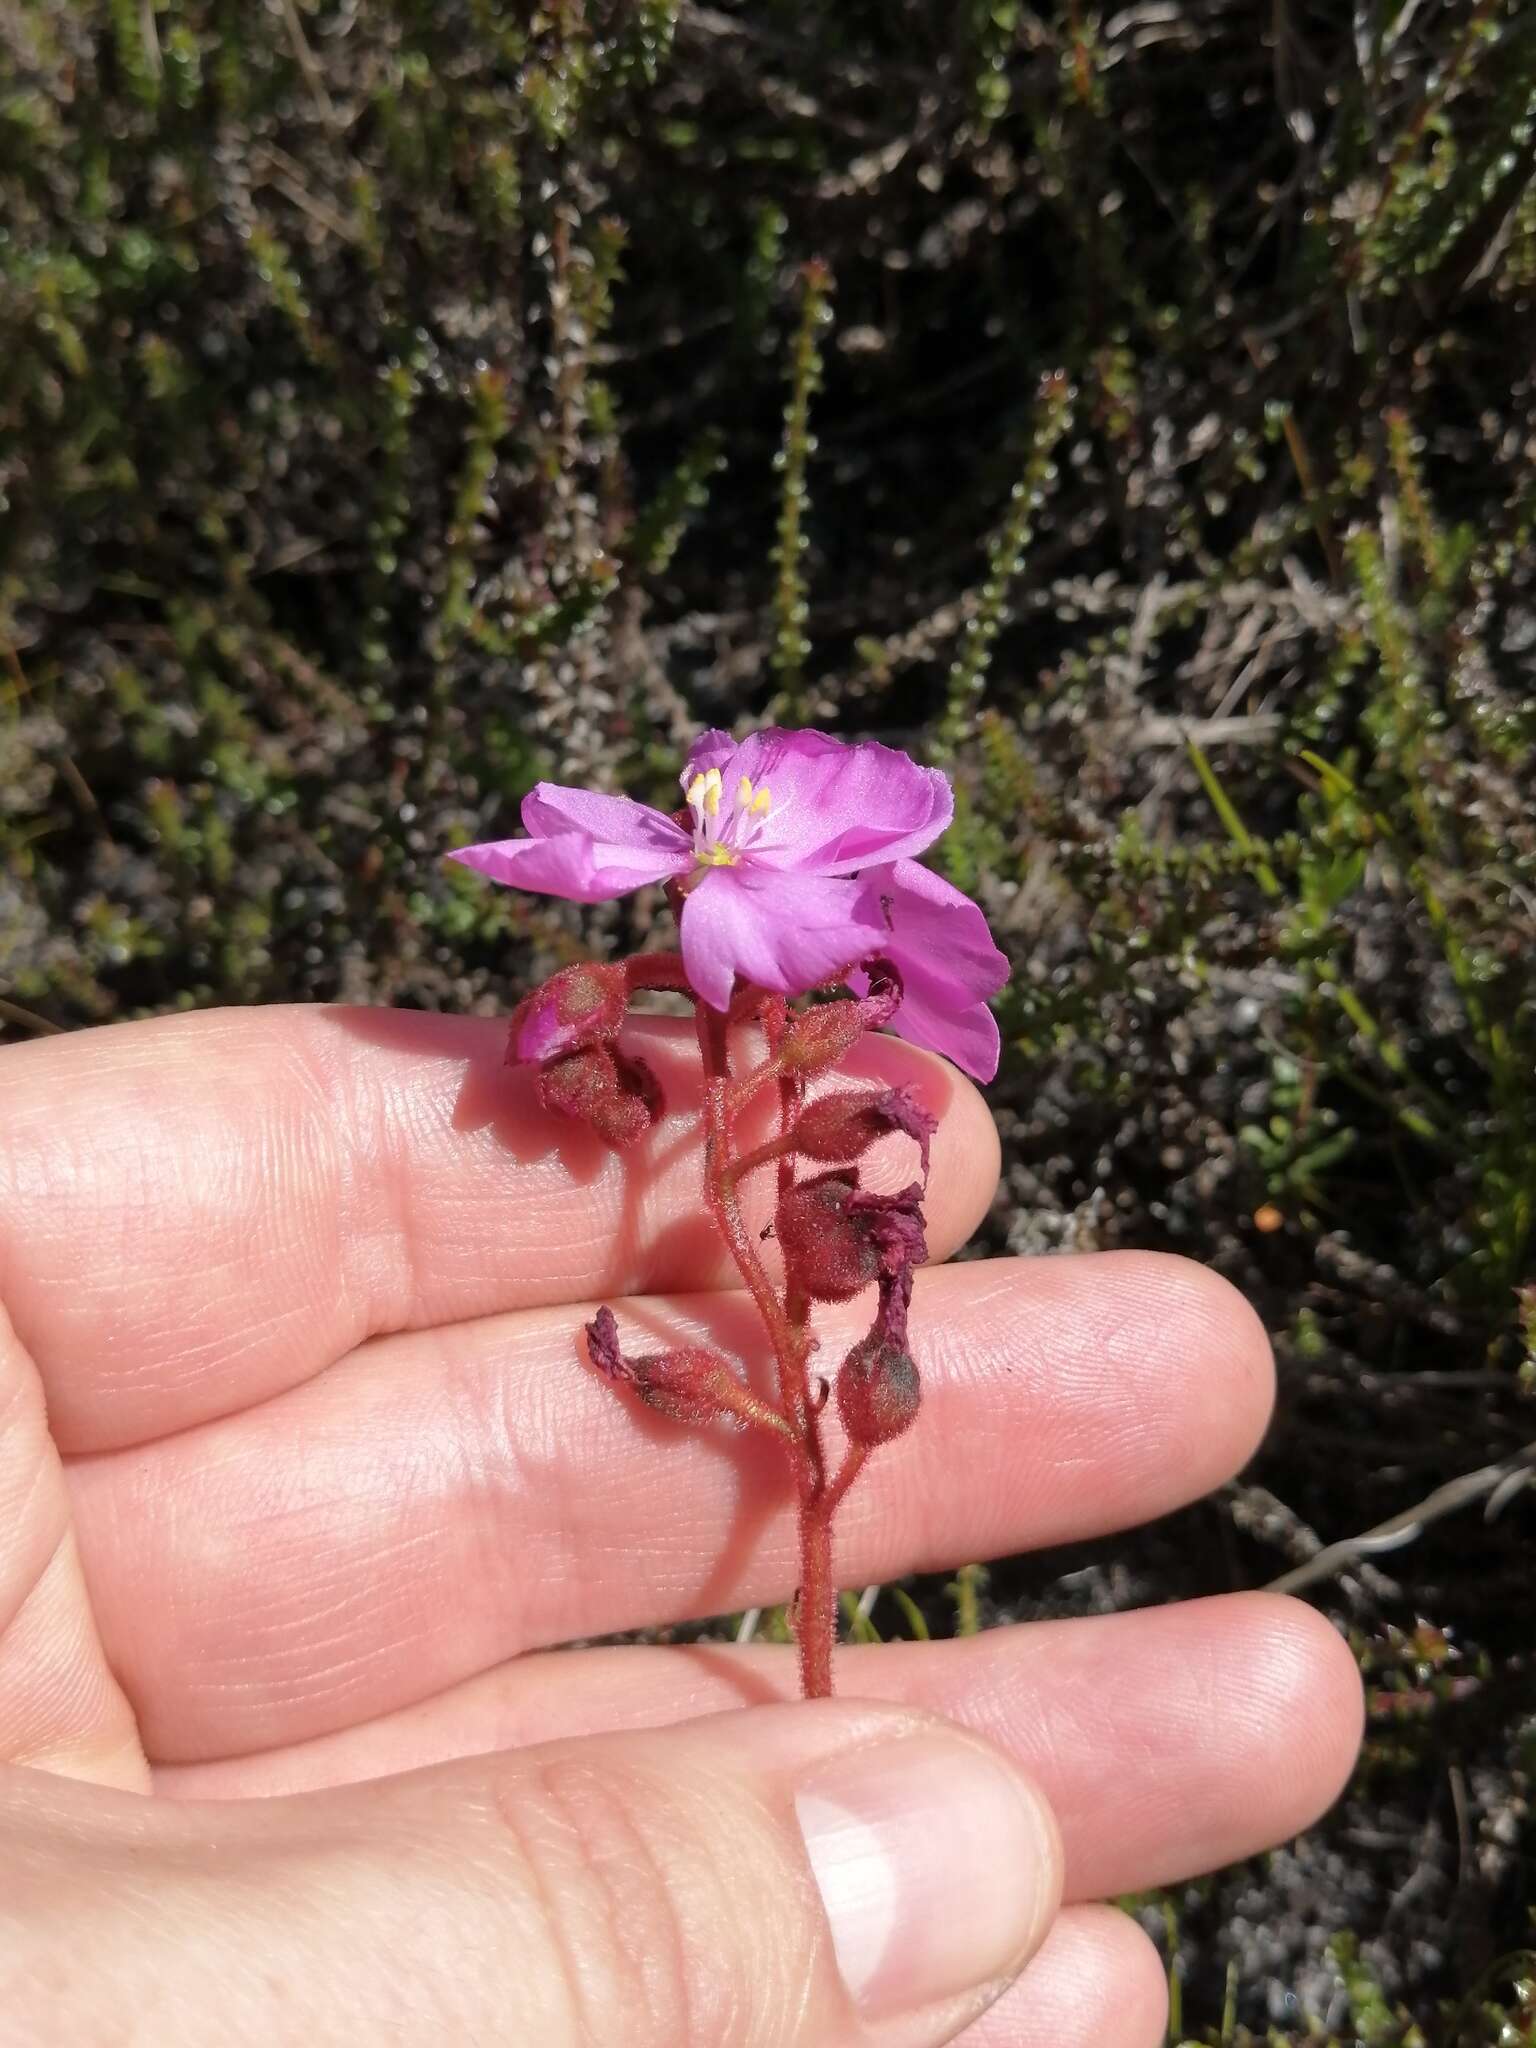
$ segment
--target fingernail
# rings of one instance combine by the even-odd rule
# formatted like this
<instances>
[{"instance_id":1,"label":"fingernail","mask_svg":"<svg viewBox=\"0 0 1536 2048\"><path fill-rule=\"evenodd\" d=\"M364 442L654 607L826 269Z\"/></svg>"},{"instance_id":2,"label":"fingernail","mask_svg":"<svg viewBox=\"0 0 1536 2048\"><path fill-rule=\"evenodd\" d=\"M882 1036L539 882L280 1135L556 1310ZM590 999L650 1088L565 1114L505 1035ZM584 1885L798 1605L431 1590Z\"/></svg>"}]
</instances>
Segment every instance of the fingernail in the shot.
<instances>
[{"instance_id":1,"label":"fingernail","mask_svg":"<svg viewBox=\"0 0 1536 2048\"><path fill-rule=\"evenodd\" d=\"M1001 1757L967 1736L925 1733L872 1745L811 1771L796 1790L795 1805L812 1871L824 1902L839 1970L855 2004L868 2019L913 2013L1012 1975L1041 1939L1056 1904L1059 1858L1054 1823L1044 1805Z\"/></svg>"}]
</instances>

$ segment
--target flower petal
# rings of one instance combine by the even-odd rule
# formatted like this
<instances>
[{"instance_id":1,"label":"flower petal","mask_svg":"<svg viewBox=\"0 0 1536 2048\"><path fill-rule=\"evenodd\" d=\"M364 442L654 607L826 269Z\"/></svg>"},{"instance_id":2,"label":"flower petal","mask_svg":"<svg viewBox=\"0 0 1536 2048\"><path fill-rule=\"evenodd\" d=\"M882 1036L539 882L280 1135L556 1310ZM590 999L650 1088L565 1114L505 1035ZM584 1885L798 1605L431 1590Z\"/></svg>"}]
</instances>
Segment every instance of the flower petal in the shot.
<instances>
[{"instance_id":1,"label":"flower petal","mask_svg":"<svg viewBox=\"0 0 1536 2048\"><path fill-rule=\"evenodd\" d=\"M765 730L750 735L721 768L728 789L745 774L756 789L769 787L773 804L759 836L750 841L752 859L775 867L825 875L848 874L875 861L887 862L922 851L946 828L953 814L953 793L943 772L920 766L903 753L876 742L848 744L814 731Z\"/></svg>"},{"instance_id":2,"label":"flower petal","mask_svg":"<svg viewBox=\"0 0 1536 2048\"><path fill-rule=\"evenodd\" d=\"M715 1009L727 1009L737 974L765 989L789 995L804 993L831 978L852 962L882 948L887 936L877 897L857 884L842 880L743 867L711 869L685 898L681 921L681 948L690 986Z\"/></svg>"},{"instance_id":3,"label":"flower petal","mask_svg":"<svg viewBox=\"0 0 1536 2048\"><path fill-rule=\"evenodd\" d=\"M711 768L719 768L724 778L727 766L738 749L737 743L727 731L712 729L703 733L694 741L679 779L685 793L699 774L705 773Z\"/></svg>"},{"instance_id":4,"label":"flower petal","mask_svg":"<svg viewBox=\"0 0 1536 2048\"><path fill-rule=\"evenodd\" d=\"M662 851L687 851L691 836L662 812L626 797L541 781L523 800L521 816L525 830L535 838L546 839L573 832L612 847Z\"/></svg>"},{"instance_id":5,"label":"flower petal","mask_svg":"<svg viewBox=\"0 0 1536 2048\"><path fill-rule=\"evenodd\" d=\"M594 840L574 830L551 837L490 842L454 850L450 856L501 884L587 903L611 900L643 885L689 870L693 862L686 841L678 848L642 850L631 845L612 844Z\"/></svg>"},{"instance_id":6,"label":"flower petal","mask_svg":"<svg viewBox=\"0 0 1536 2048\"><path fill-rule=\"evenodd\" d=\"M996 1073L1001 1048L997 1023L985 1001L1008 981L1010 963L993 941L983 912L972 900L935 873L907 860L867 871L861 881L886 904L890 928L879 950L892 959L902 976L903 996L889 1026L894 1033L947 1057L979 1081L990 1081ZM850 983L862 994L866 977L856 976Z\"/></svg>"}]
</instances>

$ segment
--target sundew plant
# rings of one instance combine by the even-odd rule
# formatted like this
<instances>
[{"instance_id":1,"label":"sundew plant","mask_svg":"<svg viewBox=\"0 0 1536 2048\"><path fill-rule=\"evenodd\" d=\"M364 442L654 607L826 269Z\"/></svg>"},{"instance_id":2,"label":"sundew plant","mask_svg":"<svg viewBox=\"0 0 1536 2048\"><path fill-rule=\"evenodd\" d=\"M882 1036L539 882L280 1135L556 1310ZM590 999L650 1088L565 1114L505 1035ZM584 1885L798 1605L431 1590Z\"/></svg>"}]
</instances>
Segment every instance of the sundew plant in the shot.
<instances>
[{"instance_id":1,"label":"sundew plant","mask_svg":"<svg viewBox=\"0 0 1536 2048\"><path fill-rule=\"evenodd\" d=\"M951 823L954 802L947 777L882 744L849 745L819 732L762 730L739 744L715 730L695 742L681 776L685 802L670 815L625 797L542 783L522 803L525 837L466 847L454 856L497 882L590 904L661 882L676 917L680 949L564 968L520 1003L512 1018L508 1059L537 1067L539 1098L620 1149L644 1140L665 1110L656 1075L620 1043L629 1003L642 990L670 990L693 1002L704 1084L700 1153L704 1204L757 1310L776 1374L772 1395L759 1395L730 1360L703 1345L639 1355L626 1348L615 1314L604 1306L584 1332L593 1367L660 1413L695 1427L723 1422L764 1433L782 1450L798 1501L801 1565L795 1620L804 1695L830 1695L836 1611L832 1543L834 1515L873 1451L911 1427L920 1405L920 1371L909 1350L907 1316L915 1267L926 1257L923 1206L935 1120L906 1089L834 1089L809 1098L809 1084L839 1063L866 1032L886 1027L989 1081L998 1067L999 1031L987 1004L1009 971L975 903L915 860ZM848 1300L873 1287L873 1321L829 1378L817 1370L813 1304ZM900 1133L915 1147L917 1177L894 1194L862 1187L858 1161L875 1143ZM773 1227L783 1268L777 1280L742 1212L741 1191L755 1174L776 1179ZM777 1131L750 1145L740 1136L744 1116L771 1089L777 1101ZM824 1434L825 1411L834 1400L843 1443L834 1457Z\"/></svg>"}]
</instances>

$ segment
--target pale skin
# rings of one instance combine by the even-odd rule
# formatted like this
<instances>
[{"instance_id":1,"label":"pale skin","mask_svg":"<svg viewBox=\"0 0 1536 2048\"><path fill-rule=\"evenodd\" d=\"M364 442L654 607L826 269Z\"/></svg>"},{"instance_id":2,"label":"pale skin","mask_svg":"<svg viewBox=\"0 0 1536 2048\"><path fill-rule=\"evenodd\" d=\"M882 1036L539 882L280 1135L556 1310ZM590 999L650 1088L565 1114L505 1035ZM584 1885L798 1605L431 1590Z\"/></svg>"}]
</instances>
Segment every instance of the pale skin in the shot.
<instances>
[{"instance_id":1,"label":"pale skin","mask_svg":"<svg viewBox=\"0 0 1536 2048\"><path fill-rule=\"evenodd\" d=\"M538 1109L495 1021L298 1008L192 1016L25 1044L0 1053L0 2001L21 2042L514 2042L808 2048L953 2039L980 2048L1153 2048L1165 2025L1160 1961L1131 1921L1096 1902L1249 1855L1307 1825L1338 1793L1357 1749L1361 1693L1351 1657L1324 1620L1301 1604L1245 1593L1091 1621L1005 1627L968 1642L839 1651L836 1702L798 1706L792 1650L617 1646L551 1654L562 1642L782 1600L794 1590L794 1519L772 1447L666 1424L596 1380L576 1334L599 1300L665 1342L707 1338L750 1355L753 1325L700 1210L695 1046L686 1023L636 1026L676 1114L627 1162ZM1183 1260L1124 1254L952 1266L920 1275L911 1325L925 1386L919 1423L870 1462L839 1521L838 1578L856 1585L1104 1532L1158 1515L1217 1486L1251 1455L1271 1412L1271 1355L1253 1311L1222 1281ZM1003 1980L926 2030L860 2032L779 1824L779 1782L822 1715L883 1744L943 1716L1023 1768L1060 1832L1039 1854L1038 1909ZM986 1104L952 1068L885 1038L861 1047L853 1072L914 1088L941 1117L927 1215L936 1261L968 1239L995 1192L999 1151ZM834 1362L868 1315L860 1302L821 1317ZM872 1184L899 1186L911 1165L894 1138L871 1161ZM676 1900L710 1899L712 1963ZM602 1796L562 1802L549 1828L549 1787L576 1777ZM768 1917L768 1949L732 1958Z\"/></svg>"}]
</instances>

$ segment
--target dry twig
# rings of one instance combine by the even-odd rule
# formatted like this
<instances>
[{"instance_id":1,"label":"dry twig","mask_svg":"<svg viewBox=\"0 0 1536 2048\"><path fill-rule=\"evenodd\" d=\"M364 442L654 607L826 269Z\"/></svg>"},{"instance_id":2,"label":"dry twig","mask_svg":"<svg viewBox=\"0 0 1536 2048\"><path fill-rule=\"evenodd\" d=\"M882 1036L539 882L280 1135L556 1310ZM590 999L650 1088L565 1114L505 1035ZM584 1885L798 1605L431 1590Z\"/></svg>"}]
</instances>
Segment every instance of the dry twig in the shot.
<instances>
[{"instance_id":1,"label":"dry twig","mask_svg":"<svg viewBox=\"0 0 1536 2048\"><path fill-rule=\"evenodd\" d=\"M1327 1545L1313 1557L1270 1582L1266 1590L1294 1594L1371 1557L1399 1549L1417 1540L1433 1522L1485 1498L1485 1518L1490 1520L1536 1476L1536 1442L1532 1442L1508 1458L1466 1473L1439 1486L1421 1501L1361 1534Z\"/></svg>"}]
</instances>

